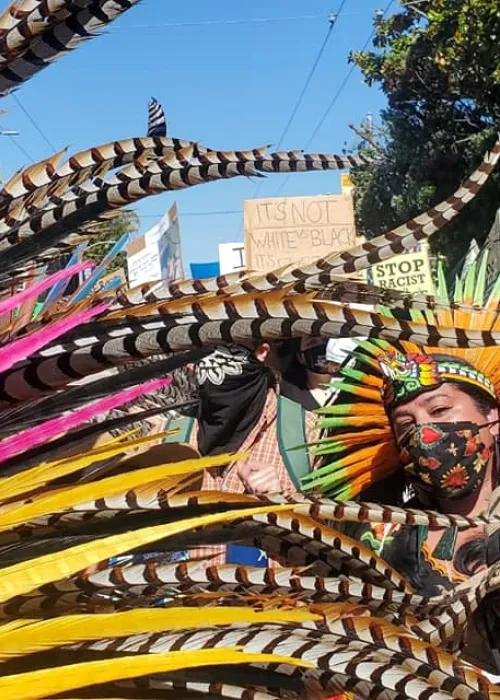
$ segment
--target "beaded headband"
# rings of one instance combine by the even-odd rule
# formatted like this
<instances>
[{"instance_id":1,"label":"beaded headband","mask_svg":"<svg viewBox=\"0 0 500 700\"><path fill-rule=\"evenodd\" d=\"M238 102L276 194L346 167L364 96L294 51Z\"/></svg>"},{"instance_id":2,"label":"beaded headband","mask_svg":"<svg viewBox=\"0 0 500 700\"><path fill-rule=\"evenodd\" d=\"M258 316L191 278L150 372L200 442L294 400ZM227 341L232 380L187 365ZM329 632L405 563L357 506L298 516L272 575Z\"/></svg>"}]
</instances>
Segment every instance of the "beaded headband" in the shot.
<instances>
[{"instance_id":1,"label":"beaded headband","mask_svg":"<svg viewBox=\"0 0 500 700\"><path fill-rule=\"evenodd\" d=\"M382 394L385 405L395 406L408 401L423 392L435 389L444 383L451 381L471 385L485 392L493 398L497 398L494 385L486 376L477 369L457 358L435 358L431 355L414 353L405 355L395 350L389 350L383 355L377 358L384 377L384 384Z\"/></svg>"}]
</instances>

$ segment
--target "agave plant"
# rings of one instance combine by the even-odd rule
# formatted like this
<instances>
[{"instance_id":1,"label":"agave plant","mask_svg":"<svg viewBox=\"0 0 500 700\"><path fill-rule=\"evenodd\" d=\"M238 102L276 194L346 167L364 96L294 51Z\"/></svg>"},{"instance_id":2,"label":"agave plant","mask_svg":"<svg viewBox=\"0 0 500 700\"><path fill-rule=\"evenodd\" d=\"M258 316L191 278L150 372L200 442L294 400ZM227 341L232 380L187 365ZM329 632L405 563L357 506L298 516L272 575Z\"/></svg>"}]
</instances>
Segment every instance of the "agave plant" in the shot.
<instances>
[{"instance_id":1,"label":"agave plant","mask_svg":"<svg viewBox=\"0 0 500 700\"><path fill-rule=\"evenodd\" d=\"M77 305L62 305L32 323L23 306L79 267L43 277L44 266L99 233L99 223L143 197L230 177L344 168L353 162L346 157L299 152L269 153L267 148L220 152L188 140L142 136L90 148L65 160L62 153L17 172L0 191L0 388L0 697L8 699L77 698L233 698L263 700L338 696L389 699L500 698L500 689L455 654L471 614L500 584L498 565L434 599L419 598L405 579L364 546L340 533L343 522L375 522L467 527L483 522L494 528L499 514L493 511L476 520L314 497L253 496L196 491L201 470L233 462L234 455L169 462L168 451L149 449L166 435L137 434L137 422L186 398L171 386L171 374L219 344L317 335L355 335L447 345L499 344L498 331L484 315L471 329L445 322L457 307L444 298L412 298L349 280L349 274L415 246L453 218L482 186L500 156L498 143L471 177L452 197L393 232L304 268L278 270L268 274L241 273L206 281L178 281L116 298L103 292ZM0 18L0 91L7 93L135 5L138 0L18 0ZM201 560L171 561L171 553L213 542L253 544L280 558L281 568L211 566ZM351 310L350 301L378 304L377 314ZM13 296L9 290L29 279L35 269L40 279ZM137 404L138 414L119 409ZM143 401L160 393L153 406Z\"/></svg>"}]
</instances>

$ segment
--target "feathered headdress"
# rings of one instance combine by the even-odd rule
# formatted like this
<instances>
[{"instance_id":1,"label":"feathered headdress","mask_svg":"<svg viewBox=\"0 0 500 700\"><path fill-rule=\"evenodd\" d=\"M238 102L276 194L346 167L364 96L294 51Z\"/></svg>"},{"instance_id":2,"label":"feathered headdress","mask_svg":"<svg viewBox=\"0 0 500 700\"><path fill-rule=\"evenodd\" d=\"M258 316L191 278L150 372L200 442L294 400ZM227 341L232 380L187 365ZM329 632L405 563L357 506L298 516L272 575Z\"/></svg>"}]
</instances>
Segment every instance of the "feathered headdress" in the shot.
<instances>
[{"instance_id":1,"label":"feathered headdress","mask_svg":"<svg viewBox=\"0 0 500 700\"><path fill-rule=\"evenodd\" d=\"M419 345L400 339L392 343L377 339L359 342L351 357L355 362L346 363L339 371L341 382L334 380L332 384L342 390L344 397L356 397L352 402L349 398L332 406L320 409L320 428L333 430L333 438L327 438L313 447L316 454L333 456L328 465L308 476L305 487L317 489L335 498L352 498L374 483L392 474L400 468L399 455L387 414L388 410L420 393L431 390L448 381L464 383L481 391L498 401L500 397L500 366L498 349L491 347L440 347L432 345L430 336L426 344ZM427 309L394 309L394 315L400 323L424 322L433 324L435 328L452 327L458 337L471 331L480 331L486 340L496 332L499 326L499 283L495 284L490 293L486 294L486 274L488 255L486 250L461 279L457 278L453 295L450 299L441 266L438 271L439 285L436 299L427 299Z\"/></svg>"},{"instance_id":2,"label":"feathered headdress","mask_svg":"<svg viewBox=\"0 0 500 700\"><path fill-rule=\"evenodd\" d=\"M197 459L148 448L168 434L138 435L135 425L149 410L109 418L111 413L151 392L160 392L166 409L179 400L166 375L203 355L207 347L255 340L321 335L328 337L358 336L455 348L500 344L496 307L485 310L486 318L464 304L451 308L448 301L414 298L351 281L345 276L413 247L459 213L485 182L500 156L500 144L496 144L469 180L449 199L401 227L369 242L302 268L277 270L268 274L241 273L206 281L179 281L135 294L97 294L72 306L62 302L31 322L32 305L42 291L61 282L60 273L39 285L47 265L96 235L117 209L149 195L236 176L344 168L363 160L340 156L266 150L217 152L190 141L159 137L124 140L89 149L61 162L62 154L21 170L0 191L0 653L0 697L6 700L102 698L191 700L197 697L273 700L320 699L341 693L366 700L499 699L500 691L480 672L449 652L449 643L462 639L467 622L484 599L500 589L499 564L430 601L415 594L407 580L359 542L344 535L336 526L346 521L466 527L497 523L498 506L476 519L303 497L265 496L195 491L201 471L234 462L234 455ZM11 90L136 4L137 0L17 0L0 16L0 92ZM338 414L343 426L372 427L344 438L341 449L371 440L370 447L331 465L343 496L368 473L386 471L390 452L380 395L381 377L347 375L343 388L355 387L371 414ZM172 561L172 553L209 544L232 542L257 546L282 562L281 569L209 565L202 560ZM349 302L385 305L375 313L351 309ZM376 440L386 459L374 463L372 443ZM115 374L105 372L138 361L140 365ZM8 297L18 283L26 286L21 295ZM456 323L459 312L473 324Z\"/></svg>"}]
</instances>

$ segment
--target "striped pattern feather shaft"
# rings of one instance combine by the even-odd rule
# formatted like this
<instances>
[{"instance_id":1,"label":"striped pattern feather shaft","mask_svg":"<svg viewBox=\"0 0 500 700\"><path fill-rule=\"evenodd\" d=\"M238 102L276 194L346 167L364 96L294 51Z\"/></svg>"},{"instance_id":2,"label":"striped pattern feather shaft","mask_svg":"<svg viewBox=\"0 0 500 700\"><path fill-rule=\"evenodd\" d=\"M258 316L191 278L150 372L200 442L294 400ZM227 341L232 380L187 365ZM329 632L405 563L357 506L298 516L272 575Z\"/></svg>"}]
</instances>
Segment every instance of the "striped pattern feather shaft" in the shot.
<instances>
[{"instance_id":1,"label":"striped pattern feather shaft","mask_svg":"<svg viewBox=\"0 0 500 700\"><path fill-rule=\"evenodd\" d=\"M167 137L167 127L165 115L162 105L153 96L148 105L148 126L147 135L157 137Z\"/></svg>"},{"instance_id":2,"label":"striped pattern feather shaft","mask_svg":"<svg viewBox=\"0 0 500 700\"><path fill-rule=\"evenodd\" d=\"M222 276L211 280L189 280L185 282L174 282L163 291L161 287L153 292L156 298L177 298L199 293L216 293L222 290L226 293L236 294L240 292L262 292L292 284L296 285L299 291L319 290L335 281L335 276L354 273L413 248L434 234L455 217L477 194L497 165L500 157L500 139L493 146L480 165L454 194L444 201L408 222L391 231L381 235L342 253L334 253L330 256L305 267L290 270L290 266L265 274L249 276L248 280L234 283L232 279L228 280Z\"/></svg>"},{"instance_id":3,"label":"striped pattern feather shaft","mask_svg":"<svg viewBox=\"0 0 500 700\"><path fill-rule=\"evenodd\" d=\"M137 4L138 0L95 0L86 3L79 10L80 3L67 1L58 4L62 11L67 7L71 8L69 14L63 13L61 18L57 21L57 13L50 13L42 18L44 23L51 16L55 21L43 28L38 24L38 31L29 28L29 18L23 18L8 32L3 34L4 56L5 60L0 65L0 94L4 94L14 89L53 62L78 46L87 39ZM14 51L11 59L8 52L8 36L13 44L17 43L20 49L19 55ZM3 14L17 15L15 2L12 11Z\"/></svg>"},{"instance_id":4,"label":"striped pattern feather shaft","mask_svg":"<svg viewBox=\"0 0 500 700\"><path fill-rule=\"evenodd\" d=\"M114 396L107 397L80 409L67 416L59 416L38 426L7 438L0 443L0 463L28 448L38 444L47 441L88 421L100 413L106 413L114 407L134 400L138 395L159 389L171 382L170 378L150 381L142 385L125 390Z\"/></svg>"},{"instance_id":5,"label":"striped pattern feather shaft","mask_svg":"<svg viewBox=\"0 0 500 700\"><path fill-rule=\"evenodd\" d=\"M116 392L155 377L165 376L186 363L196 362L206 355L206 351L195 350L157 361L144 365L137 366L117 375L112 374L107 377L99 377L98 381L68 388L64 391L40 400L34 404L21 405L13 411L4 411L0 416L0 436L4 436L13 431L18 431L56 416L65 410L73 410L80 406L103 397L112 391ZM181 403L178 388L173 382L163 389L165 398L170 400L172 404L176 402Z\"/></svg>"},{"instance_id":6,"label":"striped pattern feather shaft","mask_svg":"<svg viewBox=\"0 0 500 700\"><path fill-rule=\"evenodd\" d=\"M223 152L209 151L199 155L194 164L188 163L194 154L190 148L185 161L182 150L152 161L148 158L138 159L109 181L83 188L67 201L64 197L59 204L53 203L46 211L36 212L24 221L12 225L8 234L14 245L0 253L0 272L8 270L23 263L59 242L67 232L107 211L128 205L145 197L208 182L242 176L258 176L264 173L279 173L337 169L339 165L336 155L306 154L298 152L268 154L261 150L245 152Z\"/></svg>"},{"instance_id":7,"label":"striped pattern feather shaft","mask_svg":"<svg viewBox=\"0 0 500 700\"><path fill-rule=\"evenodd\" d=\"M470 639L478 613L492 619L500 587L500 561L484 568L462 584L449 583L432 598L360 540L343 533L347 523L479 530L494 535L500 527L499 499L475 518L353 500L374 477L383 478L398 461L387 417L379 401L382 382L378 356L394 345L409 352L439 348L472 358L500 387L500 280L487 290L488 257L479 257L457 281L451 296L440 267L436 296L418 296L373 287L349 276L411 249L441 230L478 194L500 159L500 140L461 187L441 203L382 236L300 268L291 266L265 273L248 270L209 280L180 280L146 285L129 293L96 290L78 303L65 296L32 317L40 295L87 264L53 273L81 255L80 243L99 242L130 206L146 197L224 179L363 167L367 158L298 151L270 152L269 147L220 151L189 140L168 137L164 110L155 99L148 105L148 136L112 141L70 155L66 149L13 174L0 189L0 696L6 700L95 699L324 700L339 696L346 700L500 700L500 688L486 676L492 658L476 657ZM310 449L326 461L303 482L307 494L243 494L201 490L204 470L231 470L249 454L202 457L188 444L171 444L170 439L185 439L170 408L195 407L199 389L189 366L220 345L312 337L367 337L353 357L360 364L342 369L342 396L358 398L321 409L318 427L345 430L337 441L322 435ZM6 94L125 14L140 0L16 0L0 14L0 94ZM257 547L271 559L264 568L218 564L210 550L230 544ZM351 308L353 304L368 304L373 311Z\"/></svg>"},{"instance_id":8,"label":"striped pattern feather shaft","mask_svg":"<svg viewBox=\"0 0 500 700\"><path fill-rule=\"evenodd\" d=\"M142 357L231 343L244 343L250 340L268 340L306 337L310 335L328 337L367 336L371 338L382 338L394 342L407 341L416 344L445 348L462 348L493 347L500 344L500 331L465 330L412 322L378 314L298 298L290 300L273 297L268 299L258 295L254 299L250 295L234 300L191 304L188 311L199 320L179 320L167 318L162 329L133 333L124 337L91 343L82 348L32 360L25 367L4 372L0 379L0 403L10 404L29 399L60 387L78 378Z\"/></svg>"}]
</instances>

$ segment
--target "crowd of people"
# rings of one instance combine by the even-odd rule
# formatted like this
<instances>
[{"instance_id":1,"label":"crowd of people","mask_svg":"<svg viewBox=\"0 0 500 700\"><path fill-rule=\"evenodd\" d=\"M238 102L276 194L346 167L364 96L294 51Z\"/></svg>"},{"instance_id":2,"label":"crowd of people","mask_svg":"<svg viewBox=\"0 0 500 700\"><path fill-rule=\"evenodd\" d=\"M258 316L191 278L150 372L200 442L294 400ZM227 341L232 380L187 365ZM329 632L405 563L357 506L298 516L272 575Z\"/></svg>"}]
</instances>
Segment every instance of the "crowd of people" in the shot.
<instances>
[{"instance_id":1,"label":"crowd of people","mask_svg":"<svg viewBox=\"0 0 500 700\"><path fill-rule=\"evenodd\" d=\"M356 406L357 396L341 384L356 374L356 367L370 364L369 354L363 355L363 344L350 339L327 340L311 337L298 341L222 347L200 361L196 368L199 402L195 412L180 418L178 440L187 442L202 456L236 454L235 459L227 466L204 471L202 489L212 491L255 494L296 494L304 487L304 477L328 463L328 456L315 456L311 447L327 437L334 446L340 431L319 429L317 411L338 405ZM378 482L375 478L359 496L364 501L376 490L378 502L473 518L485 512L497 513L499 500L499 412L497 391L491 379L463 358L441 354L416 356L399 352L376 355L384 376L381 401L394 444L398 464L392 465L391 475ZM500 559L500 529L409 526L382 524L346 525L346 531L374 550L409 581L417 593L428 598L465 580ZM469 626L468 657L496 679L500 674L500 607L495 598L475 616L474 624ZM279 566L280 561L269 561L265 551L233 544L229 546L217 545L189 552L189 556L199 557L209 566L222 563L261 566ZM356 451L363 448L363 429L359 429Z\"/></svg>"}]
</instances>

